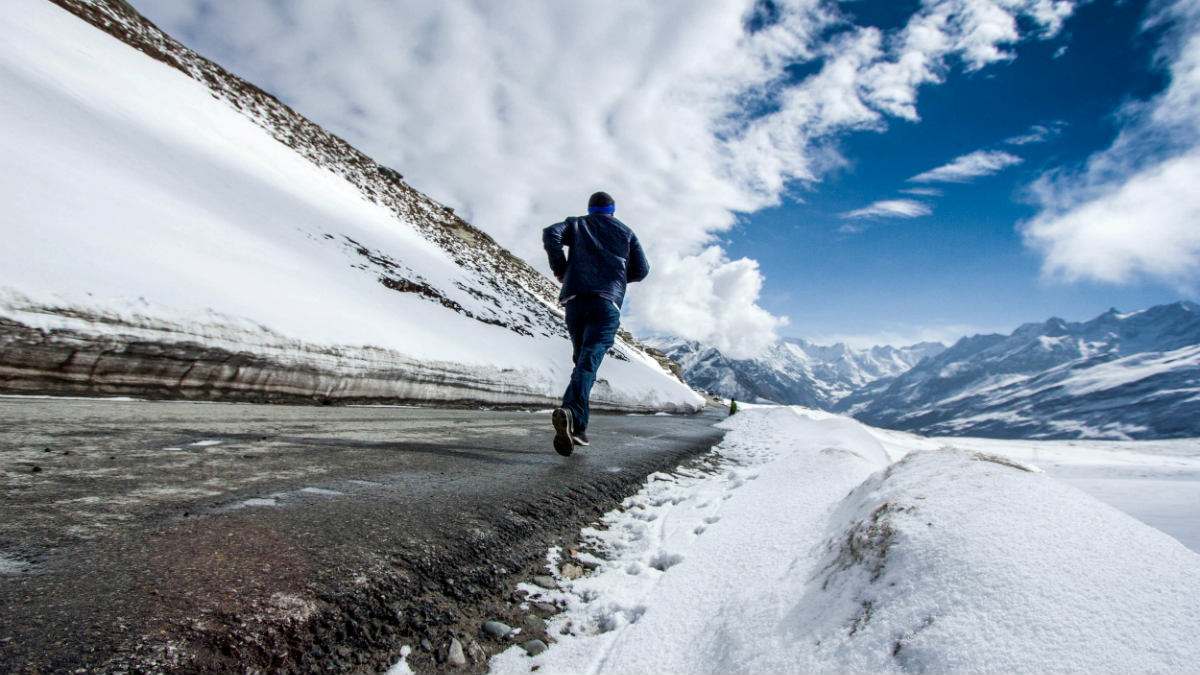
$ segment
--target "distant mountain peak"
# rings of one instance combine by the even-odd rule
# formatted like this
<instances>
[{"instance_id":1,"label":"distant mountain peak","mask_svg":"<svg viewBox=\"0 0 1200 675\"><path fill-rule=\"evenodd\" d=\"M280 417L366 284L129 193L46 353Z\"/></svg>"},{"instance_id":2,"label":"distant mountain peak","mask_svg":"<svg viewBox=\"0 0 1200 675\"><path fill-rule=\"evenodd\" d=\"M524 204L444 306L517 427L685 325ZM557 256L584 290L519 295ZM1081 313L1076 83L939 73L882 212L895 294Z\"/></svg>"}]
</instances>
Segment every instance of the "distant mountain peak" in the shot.
<instances>
[{"instance_id":1,"label":"distant mountain peak","mask_svg":"<svg viewBox=\"0 0 1200 675\"><path fill-rule=\"evenodd\" d=\"M829 346L818 345L801 338L783 337L759 357L750 359L732 359L715 348L695 341L672 337L648 339L647 344L660 350L680 363L685 381L695 387L739 400L782 403L829 409L841 398L870 383L902 373L924 358L946 349L942 343L925 342L909 347L876 346L869 349L857 349L840 342Z\"/></svg>"},{"instance_id":2,"label":"distant mountain peak","mask_svg":"<svg viewBox=\"0 0 1200 675\"><path fill-rule=\"evenodd\" d=\"M850 412L869 424L935 434L1055 438L1095 437L1132 438L1200 435L1200 418L1195 401L1200 394L1200 312L1194 303L1182 301L1129 313L1111 309L1089 321L1074 323L1058 318L1023 325L1008 336L998 335L965 337L944 352L896 378L842 400L837 409Z\"/></svg>"}]
</instances>

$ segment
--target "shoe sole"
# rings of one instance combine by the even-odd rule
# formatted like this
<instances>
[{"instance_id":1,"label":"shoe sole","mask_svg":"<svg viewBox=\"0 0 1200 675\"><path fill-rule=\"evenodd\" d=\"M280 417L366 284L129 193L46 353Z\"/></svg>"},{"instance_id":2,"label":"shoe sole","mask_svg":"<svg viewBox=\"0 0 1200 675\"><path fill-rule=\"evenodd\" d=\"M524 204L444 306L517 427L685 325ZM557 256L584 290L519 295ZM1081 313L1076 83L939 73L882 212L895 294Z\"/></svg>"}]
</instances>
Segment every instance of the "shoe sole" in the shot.
<instances>
[{"instance_id":1,"label":"shoe sole","mask_svg":"<svg viewBox=\"0 0 1200 675\"><path fill-rule=\"evenodd\" d=\"M579 439L577 436L572 436L572 440L575 445L582 446L588 446L590 442Z\"/></svg>"},{"instance_id":2,"label":"shoe sole","mask_svg":"<svg viewBox=\"0 0 1200 675\"><path fill-rule=\"evenodd\" d=\"M553 444L556 452L563 456L569 456L572 454L574 443L570 434L570 413L561 407L553 411L552 420L556 433Z\"/></svg>"}]
</instances>

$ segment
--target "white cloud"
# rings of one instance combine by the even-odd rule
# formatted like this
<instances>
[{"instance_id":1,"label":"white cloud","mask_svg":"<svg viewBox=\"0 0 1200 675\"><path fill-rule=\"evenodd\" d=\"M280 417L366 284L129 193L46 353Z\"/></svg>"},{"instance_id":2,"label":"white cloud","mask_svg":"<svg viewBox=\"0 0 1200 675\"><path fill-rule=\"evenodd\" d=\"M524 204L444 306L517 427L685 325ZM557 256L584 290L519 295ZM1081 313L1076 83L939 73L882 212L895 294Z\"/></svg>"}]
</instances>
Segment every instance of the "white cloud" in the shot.
<instances>
[{"instance_id":1,"label":"white cloud","mask_svg":"<svg viewBox=\"0 0 1200 675\"><path fill-rule=\"evenodd\" d=\"M1020 146L1045 142L1060 133L1064 125L1062 122L1055 122L1047 125L1039 124L1035 124L1026 133L1003 140L1007 144Z\"/></svg>"},{"instance_id":2,"label":"white cloud","mask_svg":"<svg viewBox=\"0 0 1200 675\"><path fill-rule=\"evenodd\" d=\"M1114 283L1128 282L1142 276L1160 279L1184 287L1200 278L1200 149L1139 171L1102 196L1064 211L1039 216L1024 226L1025 240L1044 256L1044 267L1047 272L1069 281L1088 279Z\"/></svg>"},{"instance_id":3,"label":"white cloud","mask_svg":"<svg viewBox=\"0 0 1200 675\"><path fill-rule=\"evenodd\" d=\"M882 331L870 333L840 334L831 334L815 337L811 341L816 344L829 345L841 343L856 349L866 349L876 346L888 345L899 348L923 342L940 342L948 346L952 345L963 337L981 333L1008 332L995 330L982 330L974 325L936 322L929 325L896 324L888 326Z\"/></svg>"},{"instance_id":4,"label":"white cloud","mask_svg":"<svg viewBox=\"0 0 1200 675\"><path fill-rule=\"evenodd\" d=\"M931 214L933 210L926 204L919 201L907 199L877 201L866 207L843 213L840 217L846 219L879 218L913 218Z\"/></svg>"},{"instance_id":5,"label":"white cloud","mask_svg":"<svg viewBox=\"0 0 1200 675\"><path fill-rule=\"evenodd\" d=\"M1151 279L1169 283L1185 291L1194 291L1200 278L1200 147L1200 0L1157 4L1160 10L1147 24L1170 25L1159 55L1171 77L1166 89L1150 101L1130 104L1121 116L1128 121L1110 147L1090 157L1081 170L1048 172L1030 188L1041 212L1021 227L1026 244L1043 256L1043 270L1048 276L1071 282L1086 280L1120 283Z\"/></svg>"},{"instance_id":6,"label":"white cloud","mask_svg":"<svg viewBox=\"0 0 1200 675\"><path fill-rule=\"evenodd\" d=\"M908 188L899 190L901 193L919 196L935 197L944 195L943 194L942 190L936 188L924 187L920 187L916 188Z\"/></svg>"},{"instance_id":7,"label":"white cloud","mask_svg":"<svg viewBox=\"0 0 1200 675\"><path fill-rule=\"evenodd\" d=\"M482 3L467 0L232 2L197 0L133 0L157 24L404 174L411 184L445 203L545 272L539 228L583 211L588 193L603 188L616 196L618 215L637 231L653 261L651 278L631 291L631 320L649 329L718 343L769 343L781 321L756 305L762 275L752 261L725 261L713 238L747 214L781 202L791 182L812 183L845 161L836 150L839 137L850 130L883 129L888 116L915 120L918 88L941 80L953 55L975 70L1012 56L1003 50L1020 39L1017 17L1026 17L1043 37L1057 32L1073 3L1048 0L929 0L895 33L848 25L836 4L825 0L780 0L778 20L750 33L744 24L753 0L603 0ZM821 64L815 75L791 84L786 67L805 62ZM726 302L736 288L737 304Z\"/></svg>"},{"instance_id":8,"label":"white cloud","mask_svg":"<svg viewBox=\"0 0 1200 675\"><path fill-rule=\"evenodd\" d=\"M945 165L909 178L909 182L927 183L936 182L967 183L975 178L994 174L1008 167L1023 162L1020 157L1001 151L980 150L957 158Z\"/></svg>"},{"instance_id":9,"label":"white cloud","mask_svg":"<svg viewBox=\"0 0 1200 675\"><path fill-rule=\"evenodd\" d=\"M684 257L668 256L657 262L654 272L662 282L678 290L678 294L654 293L637 296L635 318L654 316L658 321L645 327L682 325L693 327L697 334L709 336L707 342L733 358L749 358L774 342L776 329L786 324L788 320L776 318L756 304L762 286L763 278L756 261L745 258L729 261L720 247L710 246L696 255ZM687 297L689 302L679 302L678 297Z\"/></svg>"}]
</instances>

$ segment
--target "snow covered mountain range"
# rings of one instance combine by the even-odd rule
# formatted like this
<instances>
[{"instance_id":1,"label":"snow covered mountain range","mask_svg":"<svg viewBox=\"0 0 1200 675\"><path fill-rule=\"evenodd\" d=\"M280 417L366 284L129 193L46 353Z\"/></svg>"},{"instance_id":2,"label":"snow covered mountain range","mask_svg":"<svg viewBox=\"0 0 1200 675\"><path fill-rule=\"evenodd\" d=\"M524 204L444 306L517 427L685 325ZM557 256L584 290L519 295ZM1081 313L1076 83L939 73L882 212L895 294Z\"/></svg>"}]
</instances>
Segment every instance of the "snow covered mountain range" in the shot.
<instances>
[{"instance_id":1,"label":"snow covered mountain range","mask_svg":"<svg viewBox=\"0 0 1200 675\"><path fill-rule=\"evenodd\" d=\"M714 349L681 340L653 339L647 342L681 363L683 375L692 386L748 401L767 400L848 413L871 425L935 435L966 435L1005 438L1160 438L1200 436L1200 305L1183 301L1126 314L1111 310L1090 321L1072 324L1056 318L1022 326L1010 335L989 334L963 338L950 348L926 343L900 349L882 346L860 352L843 346L817 347L800 340L782 340L761 358L732 360Z\"/></svg>"},{"instance_id":2,"label":"snow covered mountain range","mask_svg":"<svg viewBox=\"0 0 1200 675\"><path fill-rule=\"evenodd\" d=\"M0 392L96 393L252 400L349 401L435 401L477 404L544 405L557 399L569 376L570 356L555 284L442 205L413 189L395 169L381 165L272 97L173 40L120 0L14 0L0 16L0 201L5 204L0 261ZM614 348L595 392L599 406L647 410L694 410L703 401L625 333Z\"/></svg>"},{"instance_id":3,"label":"snow covered mountain range","mask_svg":"<svg viewBox=\"0 0 1200 675\"><path fill-rule=\"evenodd\" d=\"M694 387L747 402L775 402L829 410L840 400L876 380L895 376L907 371L923 358L940 353L946 347L940 343L928 342L901 348L878 346L862 351L839 343L833 346L820 346L801 339L785 338L775 343L765 354L749 359L732 359L717 349L694 341L671 337L656 337L645 340L647 346L659 350L680 364L684 379Z\"/></svg>"},{"instance_id":4,"label":"snow covered mountain range","mask_svg":"<svg viewBox=\"0 0 1200 675\"><path fill-rule=\"evenodd\" d=\"M1200 305L1184 301L1126 314L1111 310L1088 322L1070 323L1057 319L1023 325L1010 335L978 335L960 340L954 346L894 378L874 383L839 402L835 410L846 411L868 424L940 435L967 435L1006 438L1160 438L1200 436Z\"/></svg>"}]
</instances>

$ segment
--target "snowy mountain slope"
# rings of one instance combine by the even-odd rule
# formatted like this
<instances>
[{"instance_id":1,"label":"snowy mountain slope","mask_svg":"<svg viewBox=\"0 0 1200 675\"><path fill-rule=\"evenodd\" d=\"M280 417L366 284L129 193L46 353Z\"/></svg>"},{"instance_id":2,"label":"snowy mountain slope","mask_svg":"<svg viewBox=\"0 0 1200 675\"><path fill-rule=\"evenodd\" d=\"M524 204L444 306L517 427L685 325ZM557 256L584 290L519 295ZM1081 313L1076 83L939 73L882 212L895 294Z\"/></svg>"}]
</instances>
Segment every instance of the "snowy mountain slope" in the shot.
<instances>
[{"instance_id":1,"label":"snowy mountain slope","mask_svg":"<svg viewBox=\"0 0 1200 675\"><path fill-rule=\"evenodd\" d=\"M71 391L304 400L428 400L537 404L556 400L568 377L570 352L553 283L445 208L408 186L397 172L378 164L261 91L171 40L120 0L76 1L16 0L0 17L0 129L0 199L6 206L0 254L0 386L10 391ZM626 408L691 410L702 402L625 334L605 364L595 393L599 404Z\"/></svg>"},{"instance_id":2,"label":"snowy mountain slope","mask_svg":"<svg viewBox=\"0 0 1200 675\"><path fill-rule=\"evenodd\" d=\"M1127 314L1111 310L1088 322L1070 323L1057 319L1022 326L1010 335L978 335L961 340L949 349L901 375L844 399L837 407L872 425L935 434L984 436L1002 438L1158 438L1200 436L1200 306L1186 301Z\"/></svg>"},{"instance_id":3,"label":"snowy mountain slope","mask_svg":"<svg viewBox=\"0 0 1200 675\"><path fill-rule=\"evenodd\" d=\"M691 673L1185 673L1200 662L1199 556L1169 536L1057 479L1063 462L1123 484L1128 476L1158 475L1139 488L1146 503L1161 484L1182 484L1192 497L1174 514L1185 531L1194 533L1200 457L1195 440L1142 442L991 441L978 439L937 439L868 427L850 419L809 409L749 406L721 425L729 430L710 465L650 477L642 491L583 531L576 551L551 550L547 558L558 585L553 590L525 583L530 602L550 602L563 611L548 621L555 643L532 659L519 645L491 659L490 672ZM591 570L569 575L567 562Z\"/></svg>"},{"instance_id":4,"label":"snowy mountain slope","mask_svg":"<svg viewBox=\"0 0 1200 675\"><path fill-rule=\"evenodd\" d=\"M879 346L866 350L856 350L845 345L821 346L800 339L786 338L776 343L762 356L751 359L731 359L716 349L692 341L675 338L649 338L646 345L659 350L680 364L682 377L692 386L744 401L767 401L829 409L840 399L876 380L904 373L923 358L939 353L945 347L939 343L922 343L902 348Z\"/></svg>"}]
</instances>

